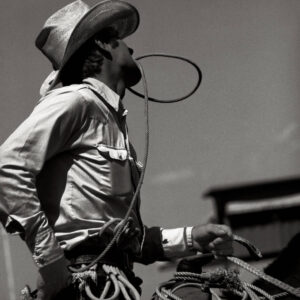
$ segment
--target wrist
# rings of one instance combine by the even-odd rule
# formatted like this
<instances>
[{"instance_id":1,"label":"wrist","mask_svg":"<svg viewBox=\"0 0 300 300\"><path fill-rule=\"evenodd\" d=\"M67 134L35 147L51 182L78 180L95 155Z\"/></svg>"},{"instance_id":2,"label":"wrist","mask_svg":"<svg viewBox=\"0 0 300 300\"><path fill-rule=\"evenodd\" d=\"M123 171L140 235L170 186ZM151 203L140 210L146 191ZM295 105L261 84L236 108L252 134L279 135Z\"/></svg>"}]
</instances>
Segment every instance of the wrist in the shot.
<instances>
[{"instance_id":1,"label":"wrist","mask_svg":"<svg viewBox=\"0 0 300 300\"><path fill-rule=\"evenodd\" d=\"M195 250L194 244L193 233L192 235L193 230L193 226L188 226L190 227L185 227L185 236L186 244L188 249L193 251L194 250Z\"/></svg>"},{"instance_id":2,"label":"wrist","mask_svg":"<svg viewBox=\"0 0 300 300\"><path fill-rule=\"evenodd\" d=\"M192 247L194 251L200 252L202 252L200 253L205 252L204 248L202 243L199 243L198 232L198 226L193 226L191 232Z\"/></svg>"}]
</instances>

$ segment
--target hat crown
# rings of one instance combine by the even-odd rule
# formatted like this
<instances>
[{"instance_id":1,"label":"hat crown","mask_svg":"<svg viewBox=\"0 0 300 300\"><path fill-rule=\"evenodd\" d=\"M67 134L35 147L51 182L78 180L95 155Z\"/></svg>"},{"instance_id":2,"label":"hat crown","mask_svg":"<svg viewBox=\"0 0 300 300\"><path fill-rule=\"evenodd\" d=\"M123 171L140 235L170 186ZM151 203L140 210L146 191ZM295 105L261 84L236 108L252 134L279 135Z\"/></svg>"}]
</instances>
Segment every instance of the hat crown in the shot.
<instances>
[{"instance_id":1,"label":"hat crown","mask_svg":"<svg viewBox=\"0 0 300 300\"><path fill-rule=\"evenodd\" d=\"M42 52L52 63L53 67L57 72L48 77L42 85L44 93L53 88L59 83L62 71L75 53L92 37L106 28L111 27L117 31L120 39L124 38L135 32L139 24L139 14L136 8L130 4L122 0L103 0L99 2L91 8L81 0L77 0L64 7L52 15L46 22L36 40L36 45Z\"/></svg>"},{"instance_id":2,"label":"hat crown","mask_svg":"<svg viewBox=\"0 0 300 300\"><path fill-rule=\"evenodd\" d=\"M68 42L73 30L76 25L85 14L89 11L90 7L85 3L81 0L77 0L60 9L48 18L45 23L42 30L38 36L36 40L36 45L48 58L52 62L54 69L59 69L63 59L64 55Z\"/></svg>"}]
</instances>

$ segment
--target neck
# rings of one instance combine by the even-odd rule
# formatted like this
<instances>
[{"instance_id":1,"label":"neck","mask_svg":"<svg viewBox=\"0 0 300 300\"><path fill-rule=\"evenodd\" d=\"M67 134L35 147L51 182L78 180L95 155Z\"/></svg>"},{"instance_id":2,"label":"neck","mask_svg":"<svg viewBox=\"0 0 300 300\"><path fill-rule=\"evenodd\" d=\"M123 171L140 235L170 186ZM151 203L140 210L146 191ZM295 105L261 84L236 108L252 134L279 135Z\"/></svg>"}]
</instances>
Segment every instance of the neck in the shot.
<instances>
[{"instance_id":1,"label":"neck","mask_svg":"<svg viewBox=\"0 0 300 300\"><path fill-rule=\"evenodd\" d=\"M94 77L102 82L119 95L121 99L124 97L125 93L125 89L126 89L124 80L122 78L121 74L122 73L117 70L115 70L112 66L105 63L104 63L101 68L102 69L100 74L96 74Z\"/></svg>"}]
</instances>

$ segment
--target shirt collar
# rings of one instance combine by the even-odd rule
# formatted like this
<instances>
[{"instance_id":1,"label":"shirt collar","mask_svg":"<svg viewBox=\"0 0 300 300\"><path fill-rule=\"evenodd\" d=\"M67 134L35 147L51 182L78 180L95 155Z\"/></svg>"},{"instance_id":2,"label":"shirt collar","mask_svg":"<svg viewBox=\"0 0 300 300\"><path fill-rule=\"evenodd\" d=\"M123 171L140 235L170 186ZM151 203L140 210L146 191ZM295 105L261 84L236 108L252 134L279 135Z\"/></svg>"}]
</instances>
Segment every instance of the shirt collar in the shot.
<instances>
[{"instance_id":1,"label":"shirt collar","mask_svg":"<svg viewBox=\"0 0 300 300\"><path fill-rule=\"evenodd\" d=\"M83 82L88 84L93 89L117 112L123 112L124 110L123 104L122 104L120 96L102 82L97 79L90 77L85 79L84 78Z\"/></svg>"}]
</instances>

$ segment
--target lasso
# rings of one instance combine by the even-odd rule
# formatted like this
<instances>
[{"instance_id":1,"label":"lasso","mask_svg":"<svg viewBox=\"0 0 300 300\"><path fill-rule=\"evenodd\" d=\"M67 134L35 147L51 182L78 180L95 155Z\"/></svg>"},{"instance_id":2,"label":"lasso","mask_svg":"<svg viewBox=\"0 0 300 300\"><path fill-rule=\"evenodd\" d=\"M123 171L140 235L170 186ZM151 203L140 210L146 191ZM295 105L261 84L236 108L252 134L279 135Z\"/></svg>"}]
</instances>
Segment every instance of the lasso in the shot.
<instances>
[{"instance_id":1,"label":"lasso","mask_svg":"<svg viewBox=\"0 0 300 300\"><path fill-rule=\"evenodd\" d=\"M116 223L114 234L110 242L97 258L87 265L78 269L71 267L68 268L73 272L73 281L79 280L85 277L95 278L97 265L101 260L110 250L129 224L130 215L136 203L143 181L147 164L149 148L149 117L148 102L151 101L162 103L172 103L184 100L194 94L199 87L202 79L202 74L200 69L197 64L186 58L175 55L171 55L162 53L154 53L141 56L135 59L139 60L150 57L163 57L181 60L193 66L197 70L198 78L195 87L188 93L184 96L178 98L166 100L153 98L148 96L148 89L144 71L140 63L138 65L141 71L144 95L132 89L128 89L134 94L145 99L145 105L144 109L145 119L145 150L143 162L143 166L138 184L130 205L123 219L114 219L106 223L99 232L99 237L112 225ZM201 274L189 272L177 272L174 276L174 280L168 283L160 285L156 290L156 294L160 300L183 300L174 294L178 289L189 286L194 286L202 288L204 286L208 287L210 292L216 299L221 299L212 287L221 287L216 279L220 280L223 277L225 285L228 284L228 278L238 278L234 274L229 271L224 270L218 274ZM266 274L235 257L227 257L227 260L232 262L283 290L284 292L273 296L259 288L251 284L237 280L238 284L227 286L231 293L240 296L242 300L250 298L252 300L267 299L271 300L290 294L300 299L300 290L276 279ZM140 300L140 295L133 286L127 279L124 273L116 267L103 264L102 267L107 276L107 281L100 297L94 296L85 279L81 284L90 299L95 300L111 300L118 299L120 292L126 300ZM169 288L169 283L173 283L179 280L185 281L174 289ZM24 296L29 295L27 299L31 299L29 294L27 286L24 290ZM236 240L238 239L242 244L245 240L239 237L235 236ZM251 244L246 242L246 246L251 248ZM112 296L107 297L109 291Z\"/></svg>"},{"instance_id":2,"label":"lasso","mask_svg":"<svg viewBox=\"0 0 300 300\"><path fill-rule=\"evenodd\" d=\"M144 71L142 65L138 62L138 66L141 72L144 95L137 92L132 89L128 89L138 96L145 99L144 111L145 119L145 148L144 153L143 166L137 186L129 207L123 219L113 219L106 223L101 229L99 233L100 238L103 234L112 224L117 223L115 227L114 234L111 240L102 252L90 263L78 269L71 266L69 266L69 270L73 273L73 280L77 279L79 273L84 274L94 269L97 265L111 249L120 237L128 225L130 221L129 222L130 215L135 206L143 181L147 164L149 149L149 111L148 106L149 100L154 102L169 103L181 101L191 96L197 90L200 85L202 77L201 71L197 64L186 58L178 56L160 53L152 53L154 54L149 54L136 58L137 61L147 57L154 56L159 56L172 58L182 60L192 65L196 70L198 74L198 80L193 90L184 96L176 99L164 100L156 99L148 96L148 88ZM29 299L38 292L36 290L31 293L29 287L26 286L21 292L24 296L23 299ZM117 298L101 298L101 300L112 300ZM89 293L89 297L91 297L92 293ZM110 278L114 278L114 276L109 276ZM111 272L114 269L110 269ZM123 278L121 275L119 278Z\"/></svg>"},{"instance_id":3,"label":"lasso","mask_svg":"<svg viewBox=\"0 0 300 300\"><path fill-rule=\"evenodd\" d=\"M148 88L146 80L144 71L142 65L138 63L139 68L141 72L144 92L144 95L141 94L131 89L128 89L135 94L145 99L144 113L145 117L145 146L142 172L141 173L138 184L130 205L123 219L119 221L118 225L118 229L109 243L99 256L86 266L79 269L68 267L73 272L84 272L90 268L102 259L105 255L113 246L116 241L121 235L128 223L129 218L132 211L135 206L141 187L142 186L148 159L149 147L149 111L148 106L149 100L152 101L164 103L169 103L181 101L191 96L197 90L200 85L202 77L201 71L197 64L186 58L178 56L160 53L155 53L151 54L147 54L140 57L136 58L136 60L140 60L144 58L155 56L159 56L177 59L182 60L194 66L197 71L198 77L197 83L191 92L182 97L174 99L167 100L163 100L152 98L148 96ZM107 224L100 230L99 236L101 236L104 232L111 224ZM115 221L111 221L114 223Z\"/></svg>"},{"instance_id":4,"label":"lasso","mask_svg":"<svg viewBox=\"0 0 300 300\"><path fill-rule=\"evenodd\" d=\"M300 299L300 289L291 286L273 277L250 265L237 257L229 256L226 259L262 279L274 285L284 291L284 292L275 295L271 295L264 290L252 284L240 281L237 271L222 269L208 273L180 272L176 272L172 280L159 286L155 292L158 298L162 300L183 300L174 293L182 288L193 287L198 287L200 290L208 292L217 300L222 300L215 289L221 289L225 294L225 298L227 294L232 295L239 296L241 300L261 300L265 299L269 300L273 300L290 294ZM257 258L262 258L261 254L259 250L244 238L234 235L234 241L238 242L245 246L252 255ZM172 286L179 282L184 282L173 288Z\"/></svg>"}]
</instances>

